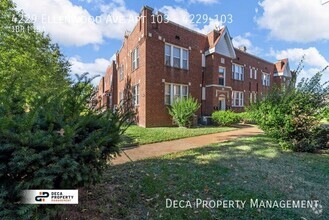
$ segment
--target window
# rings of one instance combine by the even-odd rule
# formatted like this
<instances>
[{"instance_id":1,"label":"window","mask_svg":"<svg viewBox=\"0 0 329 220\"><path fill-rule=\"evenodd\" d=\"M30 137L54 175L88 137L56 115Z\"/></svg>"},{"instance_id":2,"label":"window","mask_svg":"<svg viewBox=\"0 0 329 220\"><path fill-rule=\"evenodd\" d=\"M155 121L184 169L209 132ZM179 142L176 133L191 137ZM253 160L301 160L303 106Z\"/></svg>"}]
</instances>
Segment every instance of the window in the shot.
<instances>
[{"instance_id":1,"label":"window","mask_svg":"<svg viewBox=\"0 0 329 220\"><path fill-rule=\"evenodd\" d=\"M257 100L256 93L254 92L250 92L250 96L249 101L251 104L252 102L256 103L256 98Z\"/></svg>"},{"instance_id":2,"label":"window","mask_svg":"<svg viewBox=\"0 0 329 220\"><path fill-rule=\"evenodd\" d=\"M173 85L169 84L165 84L165 103L166 105L170 105L171 103L171 86Z\"/></svg>"},{"instance_id":3,"label":"window","mask_svg":"<svg viewBox=\"0 0 329 220\"><path fill-rule=\"evenodd\" d=\"M243 107L244 105L244 94L243 92L233 91L232 94L232 106L235 107Z\"/></svg>"},{"instance_id":4,"label":"window","mask_svg":"<svg viewBox=\"0 0 329 220\"><path fill-rule=\"evenodd\" d=\"M133 86L132 89L132 101L134 106L138 106L139 104L139 84L137 84Z\"/></svg>"},{"instance_id":5,"label":"window","mask_svg":"<svg viewBox=\"0 0 329 220\"><path fill-rule=\"evenodd\" d=\"M173 48L173 66L177 68L180 68L180 59L181 53L180 48L174 47Z\"/></svg>"},{"instance_id":6,"label":"window","mask_svg":"<svg viewBox=\"0 0 329 220\"><path fill-rule=\"evenodd\" d=\"M188 66L189 54L188 50L180 47L174 46L169 44L165 44L165 65L171 66L177 68L188 69Z\"/></svg>"},{"instance_id":7,"label":"window","mask_svg":"<svg viewBox=\"0 0 329 220\"><path fill-rule=\"evenodd\" d=\"M133 71L139 67L139 49L138 47L136 48L131 52L132 66L132 71Z\"/></svg>"},{"instance_id":8,"label":"window","mask_svg":"<svg viewBox=\"0 0 329 220\"><path fill-rule=\"evenodd\" d=\"M219 67L218 71L219 73L219 79L218 84L224 86L225 86L225 74L226 76L225 72L226 72L224 67Z\"/></svg>"},{"instance_id":9,"label":"window","mask_svg":"<svg viewBox=\"0 0 329 220\"><path fill-rule=\"evenodd\" d=\"M218 85L220 85L224 86L224 78L220 77L219 77L218 81Z\"/></svg>"},{"instance_id":10,"label":"window","mask_svg":"<svg viewBox=\"0 0 329 220\"><path fill-rule=\"evenodd\" d=\"M171 61L171 46L169 45L165 45L165 65L170 65Z\"/></svg>"},{"instance_id":11,"label":"window","mask_svg":"<svg viewBox=\"0 0 329 220\"><path fill-rule=\"evenodd\" d=\"M170 83L166 83L165 86L165 103L166 105L170 105L177 99L187 98L188 96L188 86L186 85L176 84Z\"/></svg>"},{"instance_id":12,"label":"window","mask_svg":"<svg viewBox=\"0 0 329 220\"><path fill-rule=\"evenodd\" d=\"M122 64L119 68L119 76L121 82L124 78L124 65Z\"/></svg>"},{"instance_id":13,"label":"window","mask_svg":"<svg viewBox=\"0 0 329 220\"><path fill-rule=\"evenodd\" d=\"M233 79L243 81L244 79L244 67L239 65L233 64L232 65L232 77Z\"/></svg>"},{"instance_id":14,"label":"window","mask_svg":"<svg viewBox=\"0 0 329 220\"><path fill-rule=\"evenodd\" d=\"M185 85L181 86L182 90L182 96L180 97L184 98L187 98L188 96L188 86L183 86Z\"/></svg>"},{"instance_id":15,"label":"window","mask_svg":"<svg viewBox=\"0 0 329 220\"><path fill-rule=\"evenodd\" d=\"M221 58L221 63L224 64L225 64L225 59L223 58Z\"/></svg>"},{"instance_id":16,"label":"window","mask_svg":"<svg viewBox=\"0 0 329 220\"><path fill-rule=\"evenodd\" d=\"M255 78L253 79L257 79L257 70L254 68L250 68L250 79Z\"/></svg>"},{"instance_id":17,"label":"window","mask_svg":"<svg viewBox=\"0 0 329 220\"><path fill-rule=\"evenodd\" d=\"M263 85L266 86L270 86L270 74L264 73L263 74Z\"/></svg>"},{"instance_id":18,"label":"window","mask_svg":"<svg viewBox=\"0 0 329 220\"><path fill-rule=\"evenodd\" d=\"M188 65L188 51L184 49L182 50L183 52L183 63L182 67L183 69L187 69Z\"/></svg>"}]
</instances>

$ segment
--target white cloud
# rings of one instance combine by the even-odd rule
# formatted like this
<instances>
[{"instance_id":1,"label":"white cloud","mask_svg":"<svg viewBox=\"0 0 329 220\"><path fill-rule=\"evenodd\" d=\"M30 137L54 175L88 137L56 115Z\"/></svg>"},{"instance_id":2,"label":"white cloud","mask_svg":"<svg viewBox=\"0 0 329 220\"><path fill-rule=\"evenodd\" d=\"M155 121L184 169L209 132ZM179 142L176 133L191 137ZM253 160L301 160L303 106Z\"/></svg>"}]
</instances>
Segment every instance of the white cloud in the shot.
<instances>
[{"instance_id":1,"label":"white cloud","mask_svg":"<svg viewBox=\"0 0 329 220\"><path fill-rule=\"evenodd\" d=\"M104 76L105 72L107 68L111 63L111 61L104 58L98 58L93 61L95 62L89 63L85 63L81 61L79 57L71 57L69 60L72 66L71 67L71 73L80 75L86 72L90 73L89 74L88 77L93 78L91 77L100 76ZM93 84L98 83L99 79L100 78L97 78L92 81Z\"/></svg>"},{"instance_id":2,"label":"white cloud","mask_svg":"<svg viewBox=\"0 0 329 220\"><path fill-rule=\"evenodd\" d=\"M81 46L89 44L100 44L103 40L101 31L97 24L90 19L92 17L87 10L79 6L73 4L68 0L35 0L32 2L24 0L14 0L20 10L21 9L29 16L36 16L35 25L46 32L50 34L54 41L66 45L70 45Z\"/></svg>"},{"instance_id":3,"label":"white cloud","mask_svg":"<svg viewBox=\"0 0 329 220\"><path fill-rule=\"evenodd\" d=\"M244 36L239 35L233 38L232 42L234 46L234 47L239 48L241 46L246 46L247 50L247 52L252 54L257 55L261 52L261 49L258 47L253 45L251 41L247 38L251 36L251 33L248 32L243 35Z\"/></svg>"},{"instance_id":4,"label":"white cloud","mask_svg":"<svg viewBox=\"0 0 329 220\"><path fill-rule=\"evenodd\" d=\"M132 31L135 26L136 26L139 13L132 10L126 8L124 0L114 0L108 4L104 4L100 6L102 21L99 26L102 31L103 35L111 39L123 39L125 31Z\"/></svg>"},{"instance_id":5,"label":"white cloud","mask_svg":"<svg viewBox=\"0 0 329 220\"><path fill-rule=\"evenodd\" d=\"M329 4L323 6L320 1L308 0L275 0L277 1L269 0L265 0L258 4L264 11L260 17L256 17L257 24L261 27L270 30L270 35L275 38L287 41L304 42L310 42L320 40L329 40L329 30L328 26L329 16Z\"/></svg>"},{"instance_id":6,"label":"white cloud","mask_svg":"<svg viewBox=\"0 0 329 220\"><path fill-rule=\"evenodd\" d=\"M193 20L193 18L187 10L183 8L179 7L168 6L164 6L158 11L160 11L166 15L169 20L181 25L185 27L193 30L203 34L207 34L208 33L217 27L221 27L222 23L217 19L209 18L209 23L204 25L201 29L197 26L196 21L196 19Z\"/></svg>"},{"instance_id":7,"label":"white cloud","mask_svg":"<svg viewBox=\"0 0 329 220\"><path fill-rule=\"evenodd\" d=\"M295 63L299 63L303 56L305 55L305 61L304 59L305 64L314 67L323 68L328 65L329 65L329 63L324 56L322 56L318 50L314 47L311 47L306 49L298 48L293 48L285 50L277 51L271 50L271 55L276 57L276 59L290 58L289 59L290 61Z\"/></svg>"},{"instance_id":8,"label":"white cloud","mask_svg":"<svg viewBox=\"0 0 329 220\"><path fill-rule=\"evenodd\" d=\"M291 64L292 69L293 68L297 68L297 66L301 60L303 56L305 56L304 61L304 67L302 71L300 73L299 80L303 77L309 78L311 77L318 72L322 70L329 64L328 60L323 56L320 53L315 47L311 47L306 49L298 48L293 48L285 50L277 51L271 49L270 55L274 56L275 58L279 60L279 59L288 58ZM322 82L329 81L329 70L326 70L323 74Z\"/></svg>"}]
</instances>

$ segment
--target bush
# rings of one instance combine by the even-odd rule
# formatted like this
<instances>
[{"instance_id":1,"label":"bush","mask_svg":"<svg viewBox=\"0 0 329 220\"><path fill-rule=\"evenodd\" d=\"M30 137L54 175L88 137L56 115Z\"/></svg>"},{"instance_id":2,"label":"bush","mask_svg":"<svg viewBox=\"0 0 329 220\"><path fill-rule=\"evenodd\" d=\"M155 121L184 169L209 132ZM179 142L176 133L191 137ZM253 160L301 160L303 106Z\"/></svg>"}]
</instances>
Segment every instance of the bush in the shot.
<instances>
[{"instance_id":1,"label":"bush","mask_svg":"<svg viewBox=\"0 0 329 220\"><path fill-rule=\"evenodd\" d=\"M200 104L192 97L187 97L189 98L178 99L168 108L169 112L170 116L171 115L174 122L176 124L180 127L191 127L193 123L193 117L196 111L200 108Z\"/></svg>"},{"instance_id":2,"label":"bush","mask_svg":"<svg viewBox=\"0 0 329 220\"><path fill-rule=\"evenodd\" d=\"M244 112L238 113L240 120L241 123L246 124L255 124L256 122L253 117L253 115L249 112L245 111L247 112Z\"/></svg>"},{"instance_id":3,"label":"bush","mask_svg":"<svg viewBox=\"0 0 329 220\"><path fill-rule=\"evenodd\" d=\"M20 98L20 92L9 91L0 98L0 180L1 184L0 203L0 219L42 219L54 213L59 206L22 205L20 195L22 190L31 189L74 189L99 182L103 172L108 168L108 160L119 153L118 143L126 121L127 115L120 115L120 110L116 113L108 111L103 112L90 109L88 105L91 95L88 85L80 82L67 89L60 94L50 95L46 98L41 98L32 102L27 109L25 99Z\"/></svg>"},{"instance_id":4,"label":"bush","mask_svg":"<svg viewBox=\"0 0 329 220\"><path fill-rule=\"evenodd\" d=\"M323 113L321 110L327 105L325 98L329 91L329 86L325 87L324 84L320 84L322 73L318 73L310 79L302 79L296 88L294 81L281 88L275 88L267 95L265 99L257 103L252 108L252 113L260 127L266 134L279 140L282 146L297 151L304 151L311 152L321 148L328 142L327 131L320 127L320 121L323 117Z\"/></svg>"},{"instance_id":5,"label":"bush","mask_svg":"<svg viewBox=\"0 0 329 220\"><path fill-rule=\"evenodd\" d=\"M238 113L235 113L231 111L217 111L212 113L212 121L219 125L226 126L238 123L241 119L241 118Z\"/></svg>"}]
</instances>

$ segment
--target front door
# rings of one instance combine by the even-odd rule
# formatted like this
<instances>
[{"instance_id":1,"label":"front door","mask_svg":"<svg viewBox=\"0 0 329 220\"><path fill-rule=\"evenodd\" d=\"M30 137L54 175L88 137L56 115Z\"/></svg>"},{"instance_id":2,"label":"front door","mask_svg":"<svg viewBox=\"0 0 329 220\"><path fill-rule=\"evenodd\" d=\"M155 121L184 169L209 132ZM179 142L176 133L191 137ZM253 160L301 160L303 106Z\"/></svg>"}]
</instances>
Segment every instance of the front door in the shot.
<instances>
[{"instance_id":1,"label":"front door","mask_svg":"<svg viewBox=\"0 0 329 220\"><path fill-rule=\"evenodd\" d=\"M225 98L220 98L219 101L219 107L218 105L219 109L219 110L224 111L226 110L226 105Z\"/></svg>"}]
</instances>

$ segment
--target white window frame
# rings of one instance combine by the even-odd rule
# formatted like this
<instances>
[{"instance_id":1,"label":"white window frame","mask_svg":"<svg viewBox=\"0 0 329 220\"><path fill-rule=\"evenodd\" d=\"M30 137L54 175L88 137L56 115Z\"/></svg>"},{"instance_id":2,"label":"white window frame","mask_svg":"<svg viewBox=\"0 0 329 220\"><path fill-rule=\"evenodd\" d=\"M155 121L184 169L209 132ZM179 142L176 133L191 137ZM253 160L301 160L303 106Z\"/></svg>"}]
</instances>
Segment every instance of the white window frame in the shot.
<instances>
[{"instance_id":1,"label":"white window frame","mask_svg":"<svg viewBox=\"0 0 329 220\"><path fill-rule=\"evenodd\" d=\"M233 63L232 64L232 78L235 80L244 81L244 66Z\"/></svg>"},{"instance_id":2,"label":"white window frame","mask_svg":"<svg viewBox=\"0 0 329 220\"><path fill-rule=\"evenodd\" d=\"M243 107L244 105L244 92L238 91L232 91L232 107ZM237 106L236 102L237 100L238 104Z\"/></svg>"},{"instance_id":3,"label":"white window frame","mask_svg":"<svg viewBox=\"0 0 329 220\"><path fill-rule=\"evenodd\" d=\"M189 86L185 84L166 83L165 83L164 100L165 105L171 105L175 100L175 98L184 99L182 98L187 98L189 93ZM186 94L183 94L183 87L187 88L186 89ZM167 102L167 98L169 95L169 103ZM166 89L169 88L169 91Z\"/></svg>"},{"instance_id":4,"label":"white window frame","mask_svg":"<svg viewBox=\"0 0 329 220\"><path fill-rule=\"evenodd\" d=\"M119 68L119 78L121 82L124 78L124 66L122 63Z\"/></svg>"},{"instance_id":5,"label":"white window frame","mask_svg":"<svg viewBox=\"0 0 329 220\"><path fill-rule=\"evenodd\" d=\"M137 46L131 53L132 67L132 71L133 71L139 68L139 49Z\"/></svg>"},{"instance_id":6,"label":"white window frame","mask_svg":"<svg viewBox=\"0 0 329 220\"><path fill-rule=\"evenodd\" d=\"M133 86L132 87L132 101L134 106L139 106L140 96L140 88L139 84L140 83L136 84Z\"/></svg>"},{"instance_id":7,"label":"white window frame","mask_svg":"<svg viewBox=\"0 0 329 220\"><path fill-rule=\"evenodd\" d=\"M176 68L184 69L188 70L189 68L189 50L185 48L181 47L171 44L165 43L165 52L164 50L165 56L165 65L169 66ZM178 58L179 60L179 67L175 66L174 67L174 48L180 49L179 50L179 57L176 56L175 58ZM166 53L166 47L170 46L170 55ZM168 65L168 63L166 61L166 57L169 57L170 59L170 64ZM187 55L186 60L184 57L184 51L185 51ZM186 61L186 68L184 68L184 61Z\"/></svg>"},{"instance_id":8,"label":"white window frame","mask_svg":"<svg viewBox=\"0 0 329 220\"><path fill-rule=\"evenodd\" d=\"M170 67L171 63L172 55L171 49L172 51L172 46L167 44L165 44L165 65L169 65ZM169 54L168 54L166 49L168 48L169 50ZM167 60L167 56L169 60L168 59L169 63L168 64Z\"/></svg>"},{"instance_id":9,"label":"white window frame","mask_svg":"<svg viewBox=\"0 0 329 220\"><path fill-rule=\"evenodd\" d=\"M249 101L251 104L252 102L256 103L257 95L256 97L256 92L250 92Z\"/></svg>"},{"instance_id":10,"label":"white window frame","mask_svg":"<svg viewBox=\"0 0 329 220\"><path fill-rule=\"evenodd\" d=\"M223 76L224 81L224 85L220 85L221 86L226 86L226 68L222 66L219 66L218 68L218 72L220 75L220 69L223 69L224 71ZM218 77L218 78L222 78L223 77ZM219 81L218 80L218 84L219 86Z\"/></svg>"},{"instance_id":11,"label":"white window frame","mask_svg":"<svg viewBox=\"0 0 329 220\"><path fill-rule=\"evenodd\" d=\"M268 73L263 72L262 75L263 77L262 78L263 86L270 86L270 74Z\"/></svg>"},{"instance_id":12,"label":"white window frame","mask_svg":"<svg viewBox=\"0 0 329 220\"><path fill-rule=\"evenodd\" d=\"M250 79L257 79L257 69L255 68L250 68Z\"/></svg>"}]
</instances>

